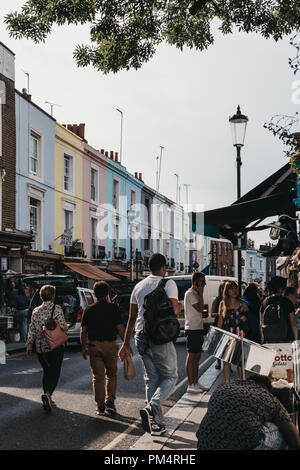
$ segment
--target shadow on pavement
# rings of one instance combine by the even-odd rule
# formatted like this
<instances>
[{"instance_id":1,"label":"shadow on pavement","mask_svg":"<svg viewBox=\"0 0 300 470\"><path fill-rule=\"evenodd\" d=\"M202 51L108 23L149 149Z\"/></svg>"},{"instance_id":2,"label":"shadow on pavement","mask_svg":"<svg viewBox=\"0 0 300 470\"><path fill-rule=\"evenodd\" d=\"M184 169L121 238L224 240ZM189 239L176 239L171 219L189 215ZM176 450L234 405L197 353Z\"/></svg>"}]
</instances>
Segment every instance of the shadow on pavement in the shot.
<instances>
[{"instance_id":1,"label":"shadow on pavement","mask_svg":"<svg viewBox=\"0 0 300 470\"><path fill-rule=\"evenodd\" d=\"M12 396L4 393L0 393L0 402L5 408L5 401L9 398L9 408L15 412L10 416L0 411L1 418L0 423L0 432L1 436L0 445L0 450L54 450L58 449L69 450L78 450L87 447L93 442L99 440L98 445L100 449L106 445L116 436L110 433L117 433L117 435L125 431L129 425L135 422L135 418L127 417L116 413L115 418L97 417L99 416L92 417L88 415L63 409L58 407L53 407L52 412L48 413L43 410L42 404L22 398ZM143 434L143 429L133 427L130 434L137 437ZM93 447L97 448L97 444Z\"/></svg>"}]
</instances>

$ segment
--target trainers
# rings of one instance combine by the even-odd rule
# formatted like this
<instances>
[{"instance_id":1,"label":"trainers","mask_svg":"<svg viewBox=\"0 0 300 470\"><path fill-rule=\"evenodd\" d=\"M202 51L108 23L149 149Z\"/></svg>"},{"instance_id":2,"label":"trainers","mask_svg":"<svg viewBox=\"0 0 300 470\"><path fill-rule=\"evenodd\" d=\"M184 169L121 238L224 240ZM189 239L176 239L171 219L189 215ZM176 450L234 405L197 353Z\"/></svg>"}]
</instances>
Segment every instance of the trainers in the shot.
<instances>
[{"instance_id":1,"label":"trainers","mask_svg":"<svg viewBox=\"0 0 300 470\"><path fill-rule=\"evenodd\" d=\"M197 383L198 384L193 384L188 386L187 391L187 393L199 393L203 391L203 387L202 389L201 386Z\"/></svg>"},{"instance_id":2,"label":"trainers","mask_svg":"<svg viewBox=\"0 0 300 470\"><path fill-rule=\"evenodd\" d=\"M99 416L104 416L105 414L105 405L101 405L97 406L96 410L96 414Z\"/></svg>"},{"instance_id":3,"label":"trainers","mask_svg":"<svg viewBox=\"0 0 300 470\"><path fill-rule=\"evenodd\" d=\"M46 411L50 412L51 410L51 399L49 394L47 392L45 395L44 393L41 397L43 403L43 407Z\"/></svg>"},{"instance_id":4,"label":"trainers","mask_svg":"<svg viewBox=\"0 0 300 470\"><path fill-rule=\"evenodd\" d=\"M141 410L140 409L140 414L142 421L142 426L145 432L152 434L151 433L152 429L150 415L151 417L149 409L145 408Z\"/></svg>"},{"instance_id":5,"label":"trainers","mask_svg":"<svg viewBox=\"0 0 300 470\"><path fill-rule=\"evenodd\" d=\"M112 402L107 402L105 406L105 411L107 414L112 415L116 413L116 409L114 403Z\"/></svg>"},{"instance_id":6,"label":"trainers","mask_svg":"<svg viewBox=\"0 0 300 470\"><path fill-rule=\"evenodd\" d=\"M154 422L153 421L152 426L151 435L154 436L159 436L163 434L166 430L166 429L165 425L162 424L160 425Z\"/></svg>"}]
</instances>

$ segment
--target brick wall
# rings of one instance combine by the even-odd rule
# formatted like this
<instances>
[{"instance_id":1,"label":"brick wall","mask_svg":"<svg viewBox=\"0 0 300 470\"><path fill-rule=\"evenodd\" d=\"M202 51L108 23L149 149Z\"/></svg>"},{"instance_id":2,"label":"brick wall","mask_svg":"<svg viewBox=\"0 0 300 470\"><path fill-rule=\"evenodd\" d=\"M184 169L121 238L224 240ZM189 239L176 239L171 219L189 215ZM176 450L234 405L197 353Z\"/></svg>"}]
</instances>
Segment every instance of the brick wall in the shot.
<instances>
[{"instance_id":1,"label":"brick wall","mask_svg":"<svg viewBox=\"0 0 300 470\"><path fill-rule=\"evenodd\" d=\"M5 179L2 185L2 231L6 228L15 228L15 211L16 197L15 193L16 183L16 135L15 112L15 85L13 81L0 74L0 79L6 84L6 104L2 104L2 152L3 156L0 162L0 166L4 168L6 173Z\"/></svg>"},{"instance_id":2,"label":"brick wall","mask_svg":"<svg viewBox=\"0 0 300 470\"><path fill-rule=\"evenodd\" d=\"M223 242L213 240L215 241L211 241L211 253L213 253L213 258L211 262L211 266L210 273L212 275L216 275L232 277L233 275L233 255L232 244L229 242Z\"/></svg>"}]
</instances>

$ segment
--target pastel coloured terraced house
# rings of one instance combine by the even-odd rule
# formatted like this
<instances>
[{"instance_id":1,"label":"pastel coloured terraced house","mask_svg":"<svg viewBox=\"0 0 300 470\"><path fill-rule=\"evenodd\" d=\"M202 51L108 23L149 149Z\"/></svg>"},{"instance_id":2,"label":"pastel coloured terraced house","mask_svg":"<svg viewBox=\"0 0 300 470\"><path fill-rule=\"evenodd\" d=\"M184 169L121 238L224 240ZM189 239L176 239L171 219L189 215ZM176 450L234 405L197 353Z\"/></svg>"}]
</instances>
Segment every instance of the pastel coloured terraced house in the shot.
<instances>
[{"instance_id":1,"label":"pastel coloured terraced house","mask_svg":"<svg viewBox=\"0 0 300 470\"><path fill-rule=\"evenodd\" d=\"M86 142L84 146L83 165L83 228L83 239L84 249L87 259L96 263L100 260L104 260L106 256L105 247L106 240L101 227L101 209L105 203L106 193L106 167L107 165L104 150L100 152L92 147Z\"/></svg>"},{"instance_id":2,"label":"pastel coloured terraced house","mask_svg":"<svg viewBox=\"0 0 300 470\"><path fill-rule=\"evenodd\" d=\"M55 252L66 256L75 257L84 257L83 234L83 166L84 144L83 138L79 135L84 135L84 123L78 126L74 125L68 125L68 128L64 125L56 123L55 146L55 196L54 200L55 208ZM65 246L61 244L64 233L68 233L72 236L73 246L71 247Z\"/></svg>"},{"instance_id":3,"label":"pastel coloured terraced house","mask_svg":"<svg viewBox=\"0 0 300 470\"><path fill-rule=\"evenodd\" d=\"M107 162L106 177L105 213L104 215L106 223L104 228L106 237L106 252L108 260L114 260L118 259L122 260L126 260L126 242L128 235L127 210L127 172L125 167L118 162L118 154L111 151L109 157L108 152L105 152L106 162Z\"/></svg>"},{"instance_id":4,"label":"pastel coloured terraced house","mask_svg":"<svg viewBox=\"0 0 300 470\"><path fill-rule=\"evenodd\" d=\"M56 122L53 118L31 101L30 95L16 91L16 156L16 228L25 231L32 231L35 238L31 249L35 251L51 251L53 248L55 235L54 234L54 147Z\"/></svg>"}]
</instances>

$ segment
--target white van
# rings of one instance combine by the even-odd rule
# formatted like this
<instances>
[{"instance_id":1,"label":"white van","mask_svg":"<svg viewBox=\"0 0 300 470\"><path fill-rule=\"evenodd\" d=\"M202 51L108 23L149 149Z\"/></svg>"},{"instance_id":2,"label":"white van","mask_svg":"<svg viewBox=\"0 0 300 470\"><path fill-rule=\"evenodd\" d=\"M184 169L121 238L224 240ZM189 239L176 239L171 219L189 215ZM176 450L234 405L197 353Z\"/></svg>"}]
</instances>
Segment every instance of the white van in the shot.
<instances>
[{"instance_id":1,"label":"white van","mask_svg":"<svg viewBox=\"0 0 300 470\"><path fill-rule=\"evenodd\" d=\"M208 327L214 323L215 317L210 316L212 312L211 310L213 302L218 295L219 285L225 281L233 281L237 283L237 279L233 277L217 276L205 275L206 282L206 286L204 288L204 316L203 314L204 322L204 328L208 330ZM183 308L184 302L184 295L187 290L191 287L191 279L192 275L190 274L188 275L168 276L164 279L171 279L175 281L177 285L178 289L179 300ZM184 311L182 308L182 311L178 317L179 319L181 331L180 336L184 336Z\"/></svg>"}]
</instances>

